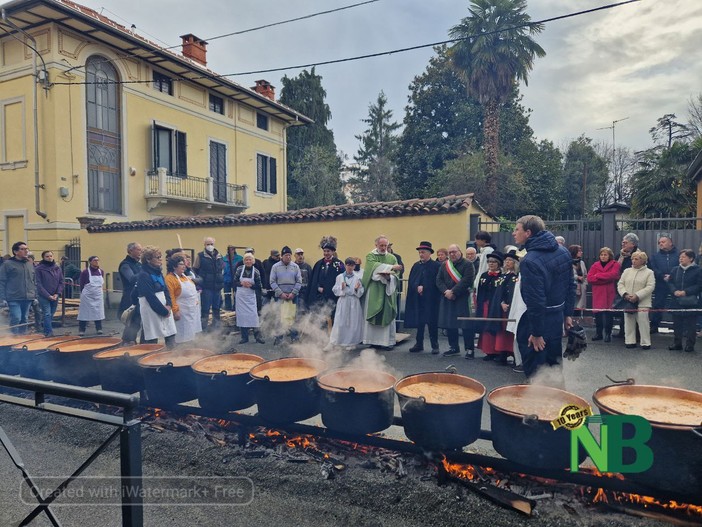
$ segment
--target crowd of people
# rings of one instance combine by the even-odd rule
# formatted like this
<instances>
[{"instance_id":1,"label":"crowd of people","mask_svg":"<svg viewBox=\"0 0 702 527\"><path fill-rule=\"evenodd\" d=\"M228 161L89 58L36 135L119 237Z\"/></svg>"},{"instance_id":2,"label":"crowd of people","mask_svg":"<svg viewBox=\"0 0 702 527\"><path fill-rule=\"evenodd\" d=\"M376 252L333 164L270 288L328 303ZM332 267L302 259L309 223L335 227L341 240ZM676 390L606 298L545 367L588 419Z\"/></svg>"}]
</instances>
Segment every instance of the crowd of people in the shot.
<instances>
[{"instance_id":1,"label":"crowd of people","mask_svg":"<svg viewBox=\"0 0 702 527\"><path fill-rule=\"evenodd\" d=\"M658 331L663 309L673 310L674 340L670 350L694 351L697 329L697 309L702 285L702 269L696 264L693 250L677 251L669 234L659 235L657 252L650 257L638 247L638 237L632 233L624 235L619 254L604 246L589 270L582 258L583 249L549 233L540 217L526 216L518 221L513 236L516 243L498 250L487 231L479 231L463 251L457 243L434 250L431 241L421 241L417 247L418 259L411 267L407 282L404 327L417 329L411 353L423 352L427 328L431 353L439 355L439 329L447 335L448 345L442 356L459 356L461 332L466 360L475 358L475 348L482 350L483 360L508 365L531 376L541 364L558 365L562 334L572 323L571 315L587 308L587 290L591 289L595 331L592 340L610 342L617 321L627 348L651 349L650 334ZM123 289L118 315L125 324L123 341L157 342L160 338L169 346L194 340L199 333L219 329L222 310L235 310L242 344L252 338L263 345L262 308L276 319L270 334L274 346L300 339L296 321L308 311L325 312L330 346L351 348L361 344L384 348L395 346L404 265L386 236L380 235L366 258L350 257L340 261L335 237L327 236L320 241L321 258L312 265L306 262L303 248L272 250L265 261L258 260L251 246L240 256L233 244L221 255L212 236L203 239L203 250L193 255L182 248L166 250L132 241L118 269ZM34 262L26 242L16 242L12 247L13 256L0 265L0 300L8 305L12 332L26 332L29 307L37 304L44 335L53 336L52 322L60 297L66 294L65 270L70 270L80 290L79 335L84 336L91 321L100 335L105 314L105 275L98 256L89 256L85 270L69 269L64 258L58 265L51 250L42 252L40 262Z\"/></svg>"}]
</instances>

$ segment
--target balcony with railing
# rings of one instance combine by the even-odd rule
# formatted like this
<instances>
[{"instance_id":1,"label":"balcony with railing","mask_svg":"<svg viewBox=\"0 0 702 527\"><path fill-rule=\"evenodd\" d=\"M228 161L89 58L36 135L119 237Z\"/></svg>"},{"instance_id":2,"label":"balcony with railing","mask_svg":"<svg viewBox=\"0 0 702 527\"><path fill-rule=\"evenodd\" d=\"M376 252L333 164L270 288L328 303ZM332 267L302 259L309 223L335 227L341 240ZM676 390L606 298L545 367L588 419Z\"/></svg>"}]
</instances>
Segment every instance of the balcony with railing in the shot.
<instances>
[{"instance_id":1,"label":"balcony with railing","mask_svg":"<svg viewBox=\"0 0 702 527\"><path fill-rule=\"evenodd\" d=\"M155 171L149 171L146 175L146 189L147 211L151 211L162 204L172 202L192 204L197 212L215 207L228 209L232 211L242 211L248 208L248 189L246 185L239 185L215 181L211 178L204 178L188 176L178 176L170 174L165 168L160 168Z\"/></svg>"}]
</instances>

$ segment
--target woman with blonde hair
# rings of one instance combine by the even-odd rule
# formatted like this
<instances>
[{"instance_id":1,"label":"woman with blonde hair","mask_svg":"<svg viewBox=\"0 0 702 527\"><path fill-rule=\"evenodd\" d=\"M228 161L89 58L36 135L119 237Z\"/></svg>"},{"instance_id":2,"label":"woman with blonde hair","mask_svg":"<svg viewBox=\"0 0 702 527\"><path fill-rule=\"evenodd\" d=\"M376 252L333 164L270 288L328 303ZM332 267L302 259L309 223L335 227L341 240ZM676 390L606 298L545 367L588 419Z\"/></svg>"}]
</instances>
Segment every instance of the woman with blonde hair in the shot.
<instances>
[{"instance_id":1,"label":"woman with blonde hair","mask_svg":"<svg viewBox=\"0 0 702 527\"><path fill-rule=\"evenodd\" d=\"M634 304L639 308L650 308L652 304L652 294L655 287L655 279L654 272L646 266L648 258L646 253L642 251L636 251L631 255L632 267L624 270L618 284L618 292L623 299ZM639 329L641 348L647 350L651 348L650 331L648 312L644 311L628 311L624 313L625 343L626 348L632 349L636 347L637 324Z\"/></svg>"},{"instance_id":2,"label":"woman with blonde hair","mask_svg":"<svg viewBox=\"0 0 702 527\"><path fill-rule=\"evenodd\" d=\"M143 336L146 343L155 343L162 337L168 347L172 347L175 343L176 326L172 311L172 305L171 298L162 273L162 251L156 246L147 246L143 248L141 258L142 268L137 280L136 290L138 298L143 330Z\"/></svg>"}]
</instances>

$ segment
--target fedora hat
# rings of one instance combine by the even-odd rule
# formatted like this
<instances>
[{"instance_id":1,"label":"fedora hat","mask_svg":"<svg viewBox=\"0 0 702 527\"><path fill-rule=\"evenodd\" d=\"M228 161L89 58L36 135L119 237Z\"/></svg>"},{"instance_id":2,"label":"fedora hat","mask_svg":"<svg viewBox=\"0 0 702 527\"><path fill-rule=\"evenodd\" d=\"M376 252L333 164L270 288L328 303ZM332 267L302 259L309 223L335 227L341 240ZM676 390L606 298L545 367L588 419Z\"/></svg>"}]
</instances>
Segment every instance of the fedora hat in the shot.
<instances>
[{"instance_id":1,"label":"fedora hat","mask_svg":"<svg viewBox=\"0 0 702 527\"><path fill-rule=\"evenodd\" d=\"M421 241L419 245L416 249L417 251L422 250L427 250L431 253L433 254L434 252L431 242L425 241Z\"/></svg>"}]
</instances>

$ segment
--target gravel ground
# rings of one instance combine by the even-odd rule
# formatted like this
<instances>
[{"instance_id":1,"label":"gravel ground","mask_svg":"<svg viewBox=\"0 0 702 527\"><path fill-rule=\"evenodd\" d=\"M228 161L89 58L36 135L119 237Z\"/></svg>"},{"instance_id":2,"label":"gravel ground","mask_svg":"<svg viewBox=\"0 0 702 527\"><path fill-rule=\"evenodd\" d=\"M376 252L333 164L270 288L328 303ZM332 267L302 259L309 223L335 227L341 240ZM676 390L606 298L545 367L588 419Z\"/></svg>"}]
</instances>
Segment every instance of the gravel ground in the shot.
<instances>
[{"instance_id":1,"label":"gravel ground","mask_svg":"<svg viewBox=\"0 0 702 527\"><path fill-rule=\"evenodd\" d=\"M353 456L347 460L347 468L328 480L323 477L318 463L292 463L270 456L259 459L246 459L237 445L219 447L202 437L180 432L166 431L159 433L145 426L142 433L144 476L181 476L206 488L210 482L201 478L217 476L245 476L253 482L254 492L251 504L238 506L159 506L158 500L147 500L144 514L145 526L221 526L244 525L279 526L326 526L349 525L386 527L486 525L495 526L652 526L660 523L608 512L604 513L582 504L571 494L538 502L536 516L530 519L501 508L453 483L439 487L435 477L427 479L434 471L412 458L407 461L408 476L400 479L393 474L360 467L363 457ZM17 447L33 477L69 474L109 433L109 427L1 404L0 422ZM119 506L70 506L70 501L60 498L53 510L64 525L111 527L121 525ZM0 476L4 482L0 491L0 526L16 525L33 507L16 501L22 478L5 455L0 460ZM84 475L119 475L118 447L110 447ZM31 525L40 526L51 524L41 515ZM566 511L564 503L573 509L575 513Z\"/></svg>"},{"instance_id":2,"label":"gravel ground","mask_svg":"<svg viewBox=\"0 0 702 527\"><path fill-rule=\"evenodd\" d=\"M227 525L364 526L504 525L583 526L647 526L661 523L598 510L583 504L570 492L537 502L537 516L529 519L501 508L452 482L440 487L430 469L409 455L406 460L408 475L400 480L394 474L361 467L364 458L349 457L346 469L338 472L333 480L323 478L319 463L292 463L271 455L260 459L245 458L237 445L216 446L201 435L166 430L160 433L145 425L142 430L144 476L179 476L211 490L217 479L199 480L205 477L248 477L253 482L254 496L249 505L171 506L158 499L148 500L144 510L145 526ZM654 335L653 351L625 350L622 342L590 344L579 360L565 364L566 388L588 399L596 388L608 384L605 374L618 378L635 377L639 383L667 384L702 391L699 352L692 354L668 352L671 335ZM32 476L63 476L71 473L110 433L110 427L0 403L0 423L18 449ZM461 373L480 380L489 390L498 386L523 382L523 377L507 368L479 360L467 361L461 357L449 359L425 354L407 354L411 341L375 357L398 375L439 370L453 363ZM0 451L0 527L16 525L34 506L17 501L22 478L5 453ZM112 505L72 506L62 496L53 509L64 525L121 526L120 507ZM293 354L288 344L277 348L252 344L237 347L238 335L214 340L203 339L197 346L216 346L221 349L235 348L271 359ZM113 445L84 474L91 476L117 476L119 472L119 446ZM489 442L479 441L469 448L484 454L495 455ZM489 412L485 404L482 427L489 428ZM42 515L32 525L51 525ZM348 358L357 357L359 352L350 352Z\"/></svg>"}]
</instances>

